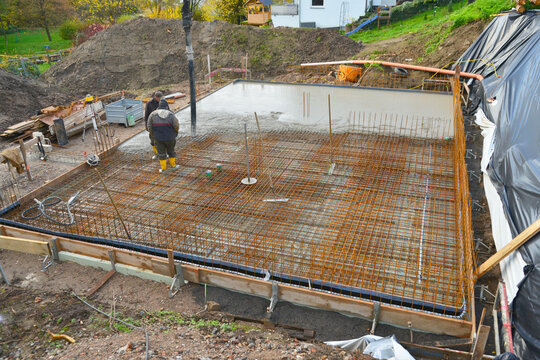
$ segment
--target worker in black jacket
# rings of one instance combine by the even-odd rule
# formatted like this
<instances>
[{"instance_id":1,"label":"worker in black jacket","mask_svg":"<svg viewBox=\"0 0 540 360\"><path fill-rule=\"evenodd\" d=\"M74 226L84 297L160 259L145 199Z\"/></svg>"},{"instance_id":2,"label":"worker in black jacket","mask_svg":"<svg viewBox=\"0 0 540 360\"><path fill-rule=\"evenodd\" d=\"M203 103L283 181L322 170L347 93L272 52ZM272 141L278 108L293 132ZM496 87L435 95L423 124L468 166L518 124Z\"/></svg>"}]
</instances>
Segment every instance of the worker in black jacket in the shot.
<instances>
[{"instance_id":1,"label":"worker in black jacket","mask_svg":"<svg viewBox=\"0 0 540 360\"><path fill-rule=\"evenodd\" d=\"M172 111L170 111L166 99L161 99L158 109L153 112L150 116L147 124L149 131L155 142L161 167L158 172L164 172L166 168L167 156L173 171L179 169L179 167L175 162L176 154L175 149L176 139L179 129L179 124L178 120Z\"/></svg>"},{"instance_id":2,"label":"worker in black jacket","mask_svg":"<svg viewBox=\"0 0 540 360\"><path fill-rule=\"evenodd\" d=\"M148 132L149 130L150 143L154 152L154 156L152 158L154 161L157 157L157 148L156 148L154 140L148 127L148 119L151 113L156 110L159 106L159 104L164 94L160 91L156 91L153 95L153 97L151 101L150 101L146 104L145 115L145 126L147 130Z\"/></svg>"}]
</instances>

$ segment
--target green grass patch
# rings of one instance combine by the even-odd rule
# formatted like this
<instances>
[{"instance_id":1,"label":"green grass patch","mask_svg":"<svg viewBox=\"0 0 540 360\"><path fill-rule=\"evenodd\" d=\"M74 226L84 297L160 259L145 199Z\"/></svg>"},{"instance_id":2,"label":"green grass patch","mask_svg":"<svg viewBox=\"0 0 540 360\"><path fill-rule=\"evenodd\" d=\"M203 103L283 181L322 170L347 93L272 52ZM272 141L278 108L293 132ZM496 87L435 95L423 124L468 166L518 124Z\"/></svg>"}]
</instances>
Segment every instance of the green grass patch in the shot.
<instances>
[{"instance_id":1,"label":"green grass patch","mask_svg":"<svg viewBox=\"0 0 540 360\"><path fill-rule=\"evenodd\" d=\"M15 32L7 35L8 45L6 49L4 36L0 34L0 54L11 55L31 55L37 53L45 52L45 45L50 46L51 51L56 51L72 47L72 44L70 40L63 40L59 34L59 28L55 28L51 30L51 35L52 41L49 43L46 33L44 29L21 29L19 33Z\"/></svg>"},{"instance_id":2,"label":"green grass patch","mask_svg":"<svg viewBox=\"0 0 540 360\"><path fill-rule=\"evenodd\" d=\"M495 14L505 10L511 9L514 3L509 0L477 0L476 2L462 7L462 3L458 2L451 5L452 12L448 6L439 7L416 15L408 19L401 21L394 19L392 23L388 26L383 26L379 29L374 29L362 31L350 36L355 41L359 40L365 43L370 43L401 36L405 34L412 33L422 35L433 36L437 39L428 42L427 47L434 47L444 40L450 32L442 30L443 26L446 25L453 29L474 21L489 18L491 14Z\"/></svg>"}]
</instances>

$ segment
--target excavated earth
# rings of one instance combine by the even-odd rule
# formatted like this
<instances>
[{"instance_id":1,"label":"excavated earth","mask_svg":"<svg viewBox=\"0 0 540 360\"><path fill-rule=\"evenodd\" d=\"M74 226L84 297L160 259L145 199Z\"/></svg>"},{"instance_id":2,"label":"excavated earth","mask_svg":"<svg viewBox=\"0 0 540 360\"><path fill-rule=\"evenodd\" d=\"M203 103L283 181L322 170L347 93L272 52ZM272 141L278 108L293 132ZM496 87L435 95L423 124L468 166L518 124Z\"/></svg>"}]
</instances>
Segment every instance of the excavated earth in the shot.
<instances>
[{"instance_id":1,"label":"excavated earth","mask_svg":"<svg viewBox=\"0 0 540 360\"><path fill-rule=\"evenodd\" d=\"M33 115L41 109L50 105L61 105L71 100L69 96L46 84L40 81L21 77L10 73L0 68L0 129L4 129L13 124L22 121L27 120L29 116Z\"/></svg>"},{"instance_id":2,"label":"excavated earth","mask_svg":"<svg viewBox=\"0 0 540 360\"><path fill-rule=\"evenodd\" d=\"M48 81L78 94L93 92L101 93L113 90L151 88L160 85L178 83L188 78L187 68L185 36L181 20L138 18L109 28L101 32L75 49L70 56L47 71L43 76ZM208 71L206 55L210 55L212 69L223 67L241 68L241 57L248 55L252 78L270 77L285 73L288 66L313 61L327 61L350 57L361 51L361 45L331 29L260 28L248 26L240 26L221 21L193 22L192 33L197 79L202 80Z\"/></svg>"}]
</instances>

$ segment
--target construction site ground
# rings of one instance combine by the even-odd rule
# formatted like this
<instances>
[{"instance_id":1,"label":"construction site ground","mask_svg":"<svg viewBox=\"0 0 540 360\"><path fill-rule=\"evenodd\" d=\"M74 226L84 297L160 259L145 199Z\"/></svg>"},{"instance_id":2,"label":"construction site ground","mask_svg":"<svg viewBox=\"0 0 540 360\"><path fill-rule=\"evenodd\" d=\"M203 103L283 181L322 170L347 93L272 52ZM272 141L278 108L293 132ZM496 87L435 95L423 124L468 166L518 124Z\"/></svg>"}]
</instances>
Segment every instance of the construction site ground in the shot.
<instances>
[{"instance_id":1,"label":"construction site ground","mask_svg":"<svg viewBox=\"0 0 540 360\"><path fill-rule=\"evenodd\" d=\"M172 299L168 299L168 285L116 274L94 295L86 300L108 313L114 307L119 318L138 324L147 324L153 359L339 359L346 358L367 359L371 358L326 346L320 341L356 338L369 333L371 322L326 311L319 311L279 301L271 319L274 323L291 326L297 330L280 328L268 329L256 322L236 321L227 314L257 319L265 319L268 300L240 294L217 288L188 284ZM66 262L54 265L45 272L40 271L41 257L0 250L0 261L13 285L0 287L0 358L13 359L33 358L76 359L94 359L143 358L145 349L143 332L136 330L127 333L126 327L111 325L108 318L99 314L75 298L72 293L82 296L105 276L106 272ZM462 27L448 37L438 50L426 57L419 38L417 42L412 34L405 39L394 39L355 50L356 58L376 57L384 60L419 63L434 66L442 66L456 59L480 33L485 24L477 23ZM30 165L34 179L30 183L23 174L18 177L20 189L24 195L72 168L84 157L84 152L94 152L90 138L82 142L80 136L71 140L65 149L56 147L52 150L76 161L67 162L31 160ZM18 84L19 96L26 102L16 111L5 112L2 102L2 126L6 127L30 115L28 107L36 108L72 100L66 90L50 89L39 83ZM473 179L471 183L471 197L481 205L473 214L475 237L481 238L488 248L480 250L480 262L494 252L489 219L481 185ZM264 75L264 65L257 74L281 81L301 82L308 80L302 74L282 68ZM410 331L380 324L374 333L383 336L395 334L399 341L411 341ZM166 86L167 92L182 91L188 96L175 102L173 109L178 109L189 102L188 82L183 77L175 86ZM479 129L467 120L466 127L473 136L467 146L480 155L482 140ZM140 121L134 128L115 127L115 135L122 141L144 129ZM424 333L413 332L414 343L427 344L447 337ZM76 94L104 90L117 85L114 79L108 84L91 89L92 80L85 80L86 89L79 89ZM72 336L77 342L71 345L63 340L52 341L47 330ZM148 95L155 89L163 87L161 80L151 83L143 90L132 89L138 95ZM199 96L223 85L218 83L211 85L199 80L197 92ZM30 92L35 86L44 89L47 103L33 104L32 99L45 99ZM477 319L483 306L487 306L486 324L491 325L489 297L484 304L477 300ZM213 312L204 311L205 300L218 302L222 310ZM495 269L481 283L493 286L498 275ZM315 330L315 339L303 339L303 333L297 329ZM466 159L469 167L479 169L480 158ZM491 333L485 354L492 354L494 347ZM290 61L289 66L313 58L307 57ZM247 50L242 48L228 57L236 57ZM8 171L1 171L2 178L10 177ZM227 31L232 31L227 24L218 24ZM333 82L332 76L318 81ZM0 146L5 147L10 144L2 140ZM66 83L72 78L64 74ZM345 49L343 58L350 56ZM255 47L249 54L257 54Z\"/></svg>"}]
</instances>

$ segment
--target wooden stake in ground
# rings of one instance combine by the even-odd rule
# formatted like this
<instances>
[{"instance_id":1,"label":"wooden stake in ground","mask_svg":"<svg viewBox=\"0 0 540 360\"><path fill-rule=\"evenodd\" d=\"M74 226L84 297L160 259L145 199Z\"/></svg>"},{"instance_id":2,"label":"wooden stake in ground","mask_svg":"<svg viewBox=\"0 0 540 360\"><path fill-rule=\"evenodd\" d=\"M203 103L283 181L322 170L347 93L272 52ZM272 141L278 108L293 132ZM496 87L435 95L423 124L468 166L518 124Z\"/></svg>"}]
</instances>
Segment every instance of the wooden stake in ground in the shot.
<instances>
[{"instance_id":1,"label":"wooden stake in ground","mask_svg":"<svg viewBox=\"0 0 540 360\"><path fill-rule=\"evenodd\" d=\"M27 174L28 180L31 181L33 180L31 175L29 166L27 160L26 152L24 142L22 139L19 139L20 148L21 154L22 152L23 160L25 165L25 169Z\"/></svg>"}]
</instances>

